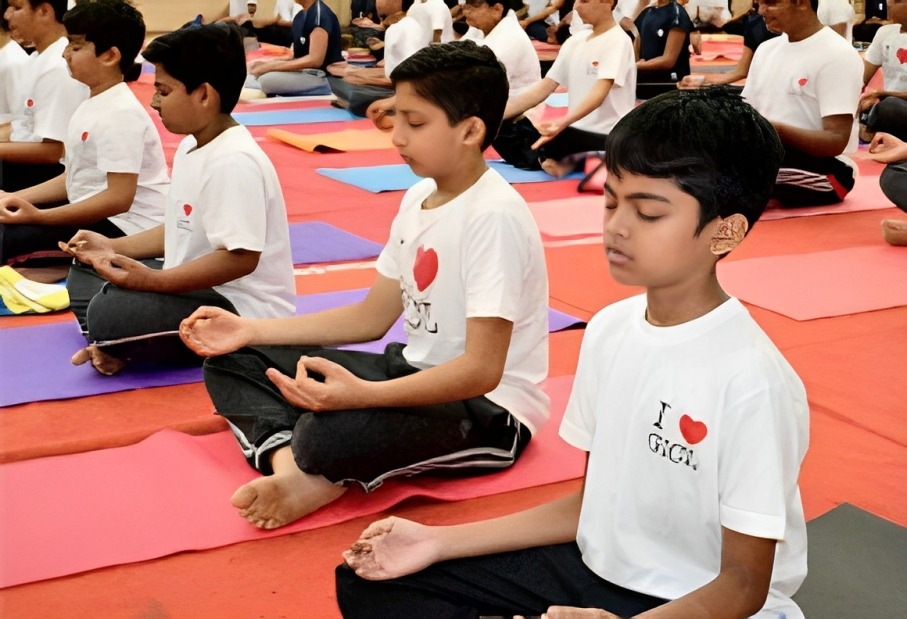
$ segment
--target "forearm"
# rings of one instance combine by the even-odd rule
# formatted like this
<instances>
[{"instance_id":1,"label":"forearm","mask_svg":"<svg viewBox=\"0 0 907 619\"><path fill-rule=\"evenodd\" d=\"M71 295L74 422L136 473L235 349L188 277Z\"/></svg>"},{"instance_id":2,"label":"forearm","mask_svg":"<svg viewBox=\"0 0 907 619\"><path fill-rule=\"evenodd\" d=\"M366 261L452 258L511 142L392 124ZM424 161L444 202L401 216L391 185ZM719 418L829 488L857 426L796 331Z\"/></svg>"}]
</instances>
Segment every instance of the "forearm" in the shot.
<instances>
[{"instance_id":1,"label":"forearm","mask_svg":"<svg viewBox=\"0 0 907 619\"><path fill-rule=\"evenodd\" d=\"M163 257L164 253L164 226L160 225L145 231L111 240L112 249L115 253L139 260L151 259Z\"/></svg>"},{"instance_id":2,"label":"forearm","mask_svg":"<svg viewBox=\"0 0 907 619\"><path fill-rule=\"evenodd\" d=\"M822 129L814 130L801 128L781 123L773 123L783 145L816 157L834 157L840 155L846 147L849 136L845 136Z\"/></svg>"},{"instance_id":3,"label":"forearm","mask_svg":"<svg viewBox=\"0 0 907 619\"><path fill-rule=\"evenodd\" d=\"M508 100L504 114L505 119L513 118L523 113L541 103L556 90L558 84L549 78L544 78L537 82L514 98Z\"/></svg>"},{"instance_id":4,"label":"forearm","mask_svg":"<svg viewBox=\"0 0 907 619\"><path fill-rule=\"evenodd\" d=\"M439 527L435 528L441 547L441 560L446 560L519 550L533 547L565 543L575 541L582 501L582 492L578 493L520 512L494 519L458 525Z\"/></svg>"},{"instance_id":5,"label":"forearm","mask_svg":"<svg viewBox=\"0 0 907 619\"><path fill-rule=\"evenodd\" d=\"M217 249L212 252L175 267L159 271L149 270L147 282L140 284L135 288L153 292L168 294L177 294L210 288L238 279L254 271L261 253L244 250L235 250Z\"/></svg>"},{"instance_id":6,"label":"forearm","mask_svg":"<svg viewBox=\"0 0 907 619\"><path fill-rule=\"evenodd\" d=\"M24 164L58 164L63 155L63 146L61 142L45 141L43 142L10 142L0 143L0 161Z\"/></svg>"},{"instance_id":7,"label":"forearm","mask_svg":"<svg viewBox=\"0 0 907 619\"><path fill-rule=\"evenodd\" d=\"M15 192L16 195L29 202L36 205L58 203L67 200L66 179L65 172L56 177L34 186Z\"/></svg>"},{"instance_id":8,"label":"forearm","mask_svg":"<svg viewBox=\"0 0 907 619\"><path fill-rule=\"evenodd\" d=\"M121 213L128 211L131 205L131 201L126 201L109 190L105 190L87 199L53 208L40 210L40 224L47 225L81 227L88 226Z\"/></svg>"},{"instance_id":9,"label":"forearm","mask_svg":"<svg viewBox=\"0 0 907 619\"><path fill-rule=\"evenodd\" d=\"M613 84L613 80L606 80L600 79L576 108L567 114L562 121L568 126L583 118L601 106L605 100Z\"/></svg>"}]
</instances>

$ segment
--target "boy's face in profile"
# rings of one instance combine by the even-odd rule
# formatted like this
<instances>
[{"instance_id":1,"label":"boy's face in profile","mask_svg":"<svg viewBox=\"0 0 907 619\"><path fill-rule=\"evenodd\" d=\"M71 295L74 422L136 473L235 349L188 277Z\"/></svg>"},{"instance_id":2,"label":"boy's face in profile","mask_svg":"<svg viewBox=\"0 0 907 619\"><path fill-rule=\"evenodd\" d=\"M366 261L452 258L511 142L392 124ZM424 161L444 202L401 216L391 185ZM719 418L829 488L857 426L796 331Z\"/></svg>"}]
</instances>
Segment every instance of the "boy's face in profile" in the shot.
<instances>
[{"instance_id":1,"label":"boy's face in profile","mask_svg":"<svg viewBox=\"0 0 907 619\"><path fill-rule=\"evenodd\" d=\"M37 20L35 11L27 0L9 0L4 16L9 24L9 30L12 36L20 41L31 42L36 37L35 27Z\"/></svg>"},{"instance_id":2,"label":"boy's face in profile","mask_svg":"<svg viewBox=\"0 0 907 619\"><path fill-rule=\"evenodd\" d=\"M463 6L463 14L468 25L478 29L487 35L503 19L503 5L500 4L490 5L483 0L467 0Z\"/></svg>"},{"instance_id":3,"label":"boy's face in profile","mask_svg":"<svg viewBox=\"0 0 907 619\"><path fill-rule=\"evenodd\" d=\"M716 257L710 250L710 240L717 225L717 219L709 223L697 237L696 230L699 224L700 206L697 199L681 190L671 179L646 177L623 171L619 179L616 174L609 174L605 185L604 244L611 274L618 283L645 287L651 291L657 289L682 291L713 274Z\"/></svg>"},{"instance_id":4,"label":"boy's face in profile","mask_svg":"<svg viewBox=\"0 0 907 619\"><path fill-rule=\"evenodd\" d=\"M67 63L71 75L75 79L92 88L102 75L103 64L97 55L94 44L86 40L85 35L68 35L68 44L64 51L63 56Z\"/></svg>"},{"instance_id":5,"label":"boy's face in profile","mask_svg":"<svg viewBox=\"0 0 907 619\"><path fill-rule=\"evenodd\" d=\"M150 106L158 112L165 127L172 133L187 135L197 128L194 119L195 102L183 83L170 75L161 64L155 62L155 92Z\"/></svg>"},{"instance_id":6,"label":"boy's face in profile","mask_svg":"<svg viewBox=\"0 0 907 619\"><path fill-rule=\"evenodd\" d=\"M451 172L452 163L458 161L457 148L462 148L467 129L465 125L471 119L465 119L451 128L445 110L419 96L409 82L401 82L396 85L393 143L404 160L418 176L436 179Z\"/></svg>"}]
</instances>

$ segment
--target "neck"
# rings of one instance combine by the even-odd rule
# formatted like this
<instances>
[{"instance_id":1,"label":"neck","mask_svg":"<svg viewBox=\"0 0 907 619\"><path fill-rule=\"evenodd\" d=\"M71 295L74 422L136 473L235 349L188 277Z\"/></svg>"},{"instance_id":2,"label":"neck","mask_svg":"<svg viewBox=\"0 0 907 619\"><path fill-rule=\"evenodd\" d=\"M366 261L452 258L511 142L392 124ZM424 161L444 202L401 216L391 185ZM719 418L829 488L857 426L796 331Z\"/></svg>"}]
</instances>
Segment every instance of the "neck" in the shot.
<instances>
[{"instance_id":1,"label":"neck","mask_svg":"<svg viewBox=\"0 0 907 619\"><path fill-rule=\"evenodd\" d=\"M609 14L607 18L605 18L599 23L593 25L592 34L597 35L601 34L611 29L616 23L611 14Z\"/></svg>"},{"instance_id":2,"label":"neck","mask_svg":"<svg viewBox=\"0 0 907 619\"><path fill-rule=\"evenodd\" d=\"M318 0L301 0L297 3L305 10L306 10L312 6Z\"/></svg>"},{"instance_id":3,"label":"neck","mask_svg":"<svg viewBox=\"0 0 907 619\"><path fill-rule=\"evenodd\" d=\"M93 97L104 92L122 82L123 82L123 75L118 73L118 74L111 76L99 83L90 86L90 96Z\"/></svg>"},{"instance_id":4,"label":"neck","mask_svg":"<svg viewBox=\"0 0 907 619\"><path fill-rule=\"evenodd\" d=\"M801 41L817 33L824 27L815 15L813 13L809 19L804 20L803 24L796 28L790 30L786 32L788 36L789 41L794 42Z\"/></svg>"},{"instance_id":5,"label":"neck","mask_svg":"<svg viewBox=\"0 0 907 619\"><path fill-rule=\"evenodd\" d=\"M228 129L238 124L231 115L222 113L218 115L216 119L202 129L192 133L196 140L196 149L203 147L212 141L222 133Z\"/></svg>"},{"instance_id":6,"label":"neck","mask_svg":"<svg viewBox=\"0 0 907 619\"><path fill-rule=\"evenodd\" d=\"M672 0L657 0L656 5L656 7L663 7L672 2Z\"/></svg>"},{"instance_id":7,"label":"neck","mask_svg":"<svg viewBox=\"0 0 907 619\"><path fill-rule=\"evenodd\" d=\"M430 209L439 207L451 201L463 193L478 181L488 168L484 158L480 155L476 158L471 158L462 165L455 167L448 175L434 178L436 185L436 191L423 202L423 208Z\"/></svg>"},{"instance_id":8,"label":"neck","mask_svg":"<svg viewBox=\"0 0 907 619\"><path fill-rule=\"evenodd\" d=\"M62 24L55 22L54 26L49 28L33 41L35 48L38 53L41 53L59 39L66 36L66 31Z\"/></svg>"},{"instance_id":9,"label":"neck","mask_svg":"<svg viewBox=\"0 0 907 619\"><path fill-rule=\"evenodd\" d=\"M646 318L649 323L655 326L674 326L692 321L705 315L726 301L729 297L723 290L712 272L705 281L694 281L670 290L660 289L648 289L647 294L647 303Z\"/></svg>"}]
</instances>

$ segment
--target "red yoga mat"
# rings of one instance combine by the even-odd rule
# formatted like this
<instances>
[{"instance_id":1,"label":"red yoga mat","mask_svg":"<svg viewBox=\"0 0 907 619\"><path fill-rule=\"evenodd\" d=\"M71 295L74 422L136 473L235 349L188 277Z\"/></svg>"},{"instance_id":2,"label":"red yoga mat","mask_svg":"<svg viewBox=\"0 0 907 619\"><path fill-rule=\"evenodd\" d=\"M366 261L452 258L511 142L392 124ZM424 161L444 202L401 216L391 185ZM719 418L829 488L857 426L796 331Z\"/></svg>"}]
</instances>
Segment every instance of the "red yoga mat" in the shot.
<instances>
[{"instance_id":1,"label":"red yoga mat","mask_svg":"<svg viewBox=\"0 0 907 619\"><path fill-rule=\"evenodd\" d=\"M878 245L794 255L782 255L718 263L718 277L726 291L742 300L800 321L865 312L907 305L907 248Z\"/></svg>"},{"instance_id":2,"label":"red yoga mat","mask_svg":"<svg viewBox=\"0 0 907 619\"><path fill-rule=\"evenodd\" d=\"M0 510L0 588L110 566L141 561L183 551L205 549L326 526L384 510L409 497L422 496L449 502L576 478L583 474L584 454L561 441L556 433L574 377L550 378L545 388L552 400L552 416L515 466L502 472L476 477L454 479L425 476L390 481L370 495L352 487L341 499L290 526L270 532L260 531L238 516L228 501L234 490L257 475L244 460L231 432L194 437L165 429L139 444L126 447L0 465L0 493L4 498Z\"/></svg>"}]
</instances>

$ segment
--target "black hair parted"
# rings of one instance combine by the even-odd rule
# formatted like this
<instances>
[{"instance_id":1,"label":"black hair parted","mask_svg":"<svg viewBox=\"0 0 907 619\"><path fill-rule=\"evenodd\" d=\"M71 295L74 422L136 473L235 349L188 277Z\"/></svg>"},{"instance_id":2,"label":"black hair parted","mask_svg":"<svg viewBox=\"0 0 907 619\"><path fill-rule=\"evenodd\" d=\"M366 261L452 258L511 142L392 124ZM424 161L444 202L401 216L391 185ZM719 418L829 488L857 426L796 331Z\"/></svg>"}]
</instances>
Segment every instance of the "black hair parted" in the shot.
<instances>
[{"instance_id":1,"label":"black hair parted","mask_svg":"<svg viewBox=\"0 0 907 619\"><path fill-rule=\"evenodd\" d=\"M489 146L499 130L508 96L509 86L505 69L488 47L476 45L473 41L457 41L423 48L399 64L389 76L394 84L410 83L419 96L443 109L451 126L473 116L478 117L485 125L486 133L483 150Z\"/></svg>"},{"instance_id":2,"label":"black hair parted","mask_svg":"<svg viewBox=\"0 0 907 619\"><path fill-rule=\"evenodd\" d=\"M120 68L124 74L131 68L143 44L146 30L142 15L128 0L81 0L63 16L63 23L69 35L84 35L86 40L94 44L96 55L115 47L121 53Z\"/></svg>"},{"instance_id":3,"label":"black hair parted","mask_svg":"<svg viewBox=\"0 0 907 619\"><path fill-rule=\"evenodd\" d=\"M143 52L144 58L150 62L162 65L167 73L182 83L190 93L206 82L219 93L222 113L230 113L237 103L246 78L246 64L242 33L235 24L223 23L213 23L202 25L190 24L154 39Z\"/></svg>"},{"instance_id":4,"label":"black hair parted","mask_svg":"<svg viewBox=\"0 0 907 619\"><path fill-rule=\"evenodd\" d=\"M736 93L725 87L711 87L695 90L676 90L654 97L633 110L619 121L607 138L605 164L609 172L619 177L624 172L645 176L670 179L700 203L700 219L696 234L717 217L724 218L736 213L744 215L751 229L765 209L773 190L784 151L777 133L770 123Z\"/></svg>"}]
</instances>

